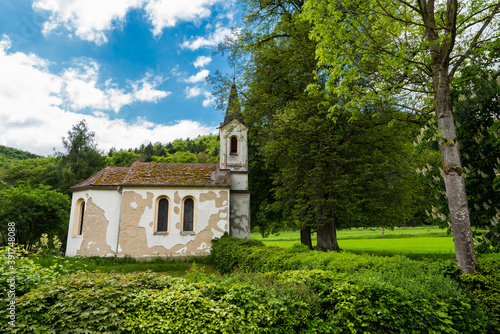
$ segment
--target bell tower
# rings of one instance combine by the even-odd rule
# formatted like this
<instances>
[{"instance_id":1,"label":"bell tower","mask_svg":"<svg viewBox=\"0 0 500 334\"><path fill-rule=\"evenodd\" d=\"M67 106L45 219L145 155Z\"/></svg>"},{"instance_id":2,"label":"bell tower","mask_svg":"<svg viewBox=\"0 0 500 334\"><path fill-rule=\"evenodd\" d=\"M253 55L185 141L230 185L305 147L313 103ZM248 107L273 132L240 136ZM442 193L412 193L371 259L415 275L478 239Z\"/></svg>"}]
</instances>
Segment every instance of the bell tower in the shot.
<instances>
[{"instance_id":1,"label":"bell tower","mask_svg":"<svg viewBox=\"0 0 500 334\"><path fill-rule=\"evenodd\" d=\"M248 128L243 124L240 104L235 83L233 82L231 89L224 121L219 127L220 151L220 170L230 170L231 176L230 203L230 235L240 238L250 238L250 193L248 190L248 139L247 141Z\"/></svg>"}]
</instances>

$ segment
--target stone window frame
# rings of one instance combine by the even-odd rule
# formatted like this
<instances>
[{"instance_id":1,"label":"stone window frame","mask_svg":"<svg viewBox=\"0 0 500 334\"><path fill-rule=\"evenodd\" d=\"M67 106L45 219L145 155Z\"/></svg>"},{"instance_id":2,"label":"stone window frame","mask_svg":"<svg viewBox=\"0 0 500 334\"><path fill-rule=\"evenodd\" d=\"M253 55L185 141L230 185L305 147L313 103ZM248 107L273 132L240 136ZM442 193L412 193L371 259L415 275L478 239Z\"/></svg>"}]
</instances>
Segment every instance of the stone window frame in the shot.
<instances>
[{"instance_id":1,"label":"stone window frame","mask_svg":"<svg viewBox=\"0 0 500 334\"><path fill-rule=\"evenodd\" d=\"M229 147L230 155L235 156L239 155L240 148L239 147L240 142L238 136L236 135L232 135L229 140ZM233 152L233 146L235 150ZM234 144L233 142L234 140Z\"/></svg>"},{"instance_id":2,"label":"stone window frame","mask_svg":"<svg viewBox=\"0 0 500 334\"><path fill-rule=\"evenodd\" d=\"M84 198L80 198L76 200L75 204L74 219L72 233L72 237L82 237L83 235L83 228L85 217L86 206L86 202Z\"/></svg>"},{"instance_id":3,"label":"stone window frame","mask_svg":"<svg viewBox=\"0 0 500 334\"><path fill-rule=\"evenodd\" d=\"M181 214L180 218L181 222L180 227L181 231L181 235L192 235L196 234L197 230L197 224L198 208L197 201L194 196L190 195L186 195L188 196L183 197L181 204ZM191 231L184 231L184 219L185 201L187 200L189 199L193 200L193 230Z\"/></svg>"},{"instance_id":4,"label":"stone window frame","mask_svg":"<svg viewBox=\"0 0 500 334\"><path fill-rule=\"evenodd\" d=\"M168 235L171 230L172 212L172 206L171 204L172 202L169 196L165 195L161 195L156 198L155 204L154 221L154 234L157 235ZM166 199L168 202L167 223L167 230L165 231L158 231L158 217L159 203L161 199Z\"/></svg>"}]
</instances>

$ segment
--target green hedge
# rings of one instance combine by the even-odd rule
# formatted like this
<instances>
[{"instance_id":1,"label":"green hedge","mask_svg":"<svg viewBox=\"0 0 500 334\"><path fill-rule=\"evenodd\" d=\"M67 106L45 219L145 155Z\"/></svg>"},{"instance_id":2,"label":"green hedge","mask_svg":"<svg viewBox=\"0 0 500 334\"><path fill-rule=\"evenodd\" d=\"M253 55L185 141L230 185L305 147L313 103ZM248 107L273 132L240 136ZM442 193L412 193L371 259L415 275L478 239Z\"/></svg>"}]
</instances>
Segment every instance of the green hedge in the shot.
<instances>
[{"instance_id":1,"label":"green hedge","mask_svg":"<svg viewBox=\"0 0 500 334\"><path fill-rule=\"evenodd\" d=\"M266 273L273 272L321 270L336 278L319 289L313 288L324 296L331 289L337 294L344 295L346 299L338 299L325 308L334 314L339 305L349 305L353 317L358 320L370 318L370 307L379 312L388 311L395 318L391 321L398 324L403 332L413 332L415 327L427 332L424 328L433 328L439 332L467 332L474 333L497 332L500 320L498 315L499 297L499 266L490 262L478 266L478 274L468 277L459 275L459 270L452 261L414 261L402 256L381 257L340 252L325 252L309 251L299 246L288 250L279 248L267 247L256 241L236 239L226 235L212 243L212 256L214 265L224 274L237 270ZM352 328L362 329L368 326L361 321ZM384 324L391 324L380 319L375 323ZM341 318L345 320L349 318L344 314ZM388 331L393 331L390 327L384 328ZM416 324L412 324L411 319L415 319ZM339 287L339 283L346 284Z\"/></svg>"},{"instance_id":2,"label":"green hedge","mask_svg":"<svg viewBox=\"0 0 500 334\"><path fill-rule=\"evenodd\" d=\"M208 276L196 270L184 278L174 278L161 274L148 272L127 274L78 272L71 274L55 267L47 271L22 258L16 273L27 286L17 298L15 328L10 328L7 322L8 309L4 307L0 309L0 332L27 333L271 333L497 333L499 326L499 281L500 261L482 262L475 275L458 277L456 267L451 264L409 260L403 257L382 257L309 251L300 246L287 250L268 248L257 242L224 236L213 244L212 256L215 265L225 272L234 271L224 276ZM37 274L42 274L42 279L36 280Z\"/></svg>"},{"instance_id":3,"label":"green hedge","mask_svg":"<svg viewBox=\"0 0 500 334\"><path fill-rule=\"evenodd\" d=\"M27 333L189 333L307 333L321 324L322 320L316 317L319 303L316 295L303 284L278 283L266 284L271 280L258 278L252 280L216 278L201 275L194 281L148 272L125 274L80 272L41 286L21 296L16 303L16 314L15 327L11 329L3 320L7 317L6 310L0 309L1 323L0 332ZM295 286L299 285L303 292L298 294Z\"/></svg>"},{"instance_id":4,"label":"green hedge","mask_svg":"<svg viewBox=\"0 0 500 334\"><path fill-rule=\"evenodd\" d=\"M82 272L61 277L58 281L42 285L19 298L16 303L16 325L11 333L231 333L442 333L488 333L486 316L471 301L461 294L451 299L430 300L409 294L406 290L387 284L361 284L346 279L343 274L319 270L301 271L271 272L266 274L236 273L228 277L206 276L199 274L186 278L174 278L156 273L137 273L127 274ZM0 332L7 332L11 329L2 322ZM0 317L5 320L6 310L0 310Z\"/></svg>"},{"instance_id":5,"label":"green hedge","mask_svg":"<svg viewBox=\"0 0 500 334\"><path fill-rule=\"evenodd\" d=\"M480 261L478 264L476 273L472 275L464 275L459 278L464 288L468 289L473 296L487 307L487 314L490 319L500 325L500 260L488 260L486 261Z\"/></svg>"}]
</instances>

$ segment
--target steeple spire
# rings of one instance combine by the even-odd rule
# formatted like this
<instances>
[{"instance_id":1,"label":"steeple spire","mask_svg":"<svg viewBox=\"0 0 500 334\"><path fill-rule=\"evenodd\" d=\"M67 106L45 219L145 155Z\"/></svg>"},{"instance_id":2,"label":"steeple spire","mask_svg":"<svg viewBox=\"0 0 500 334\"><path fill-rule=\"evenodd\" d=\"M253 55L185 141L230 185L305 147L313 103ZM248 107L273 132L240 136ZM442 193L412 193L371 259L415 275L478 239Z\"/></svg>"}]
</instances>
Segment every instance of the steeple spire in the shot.
<instances>
[{"instance_id":1,"label":"steeple spire","mask_svg":"<svg viewBox=\"0 0 500 334\"><path fill-rule=\"evenodd\" d=\"M242 122L242 118L240 102L238 96L235 81L233 78L233 83L231 89L228 102L227 108L224 119L224 124L226 124L232 120L235 119L241 122Z\"/></svg>"}]
</instances>

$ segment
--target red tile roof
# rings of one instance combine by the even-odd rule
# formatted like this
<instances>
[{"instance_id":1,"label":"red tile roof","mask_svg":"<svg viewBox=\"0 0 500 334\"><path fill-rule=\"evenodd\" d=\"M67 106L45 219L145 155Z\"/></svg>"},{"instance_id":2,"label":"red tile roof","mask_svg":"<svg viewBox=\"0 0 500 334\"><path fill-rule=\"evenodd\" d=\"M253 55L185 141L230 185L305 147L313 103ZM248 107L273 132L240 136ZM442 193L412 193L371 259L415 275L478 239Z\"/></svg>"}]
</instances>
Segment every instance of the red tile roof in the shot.
<instances>
[{"instance_id":1,"label":"red tile roof","mask_svg":"<svg viewBox=\"0 0 500 334\"><path fill-rule=\"evenodd\" d=\"M135 185L146 186L150 185L159 186L163 185L170 186L230 186L230 172L225 170L221 171L218 164L167 163L152 163L136 162L130 167L107 167L97 173L86 180L70 188L74 190L87 187L101 187L125 185Z\"/></svg>"}]
</instances>

